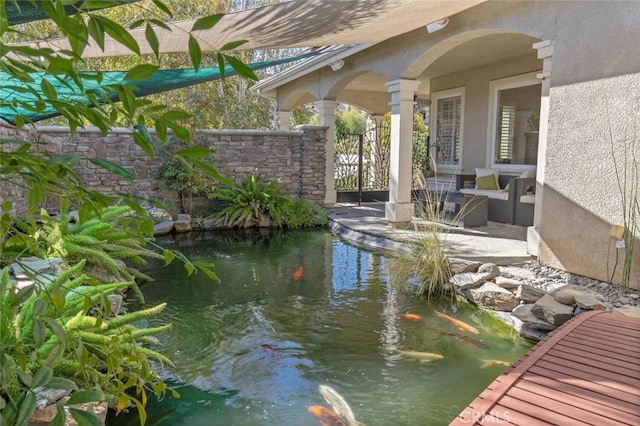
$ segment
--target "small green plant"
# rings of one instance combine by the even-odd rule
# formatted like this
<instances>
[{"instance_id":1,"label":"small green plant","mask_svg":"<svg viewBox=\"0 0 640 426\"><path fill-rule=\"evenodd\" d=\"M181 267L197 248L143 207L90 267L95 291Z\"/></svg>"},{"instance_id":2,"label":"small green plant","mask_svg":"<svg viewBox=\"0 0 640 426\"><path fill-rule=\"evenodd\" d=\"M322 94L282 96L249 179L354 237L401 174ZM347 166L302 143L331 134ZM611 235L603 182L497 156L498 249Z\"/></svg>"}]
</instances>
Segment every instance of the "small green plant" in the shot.
<instances>
[{"instance_id":1,"label":"small green plant","mask_svg":"<svg viewBox=\"0 0 640 426\"><path fill-rule=\"evenodd\" d=\"M284 226L284 216L280 206L290 201L279 180L273 180L264 184L259 174L255 173L243 180L240 187L234 185L216 192L213 197L227 203L224 208L214 215L218 223L230 227L251 227L259 225L269 218L272 226L279 227Z\"/></svg>"},{"instance_id":2,"label":"small green plant","mask_svg":"<svg viewBox=\"0 0 640 426\"><path fill-rule=\"evenodd\" d=\"M282 207L284 219L287 227L292 228L305 228L317 226L325 226L328 222L328 211L320 206L312 202L305 199L300 198L284 204Z\"/></svg>"},{"instance_id":3,"label":"small green plant","mask_svg":"<svg viewBox=\"0 0 640 426\"><path fill-rule=\"evenodd\" d=\"M418 284L415 292L428 298L444 296L448 294L452 294L449 281L452 276L452 271L446 251L446 234L449 228L442 224L447 213L444 207L446 200L438 194L424 190L425 195L418 204L417 216L421 219L419 225L421 232L419 237L410 244L393 259L396 269L401 277L401 282L407 282L410 276L414 277ZM458 217L463 213L457 213Z\"/></svg>"},{"instance_id":4,"label":"small green plant","mask_svg":"<svg viewBox=\"0 0 640 426\"><path fill-rule=\"evenodd\" d=\"M150 365L151 360L170 365L169 360L159 353L144 346L145 343L155 343L153 336L168 329L169 325L151 328L138 328L133 324L142 319L155 315L163 309L164 305L111 318L105 314L111 310L109 295L131 286L132 282L90 285L91 281L81 270L86 262L82 261L49 281L37 280L32 284L18 289L15 282L9 278L8 267L2 270L0 276L0 304L3 319L0 324L0 419L2 424L22 425L31 417L36 408L36 389L42 387L72 391L69 401L58 403L58 414L54 420L54 424L63 424L63 405L69 406L70 414L81 424L96 424L97 418L91 413L73 409L73 405L85 402L106 401L113 408L120 410L132 404L142 407L149 391L160 397L166 392L166 386ZM140 415L143 424L145 415L143 409Z\"/></svg>"},{"instance_id":5,"label":"small green plant","mask_svg":"<svg viewBox=\"0 0 640 426\"><path fill-rule=\"evenodd\" d=\"M163 164L158 171L159 184L162 189L174 191L180 196L183 211L188 214L194 214L197 207L193 197L199 197L212 198L218 184L218 180L212 175L201 169L195 169L187 162L179 157L173 157ZM214 161L211 154L203 159L210 163Z\"/></svg>"}]
</instances>

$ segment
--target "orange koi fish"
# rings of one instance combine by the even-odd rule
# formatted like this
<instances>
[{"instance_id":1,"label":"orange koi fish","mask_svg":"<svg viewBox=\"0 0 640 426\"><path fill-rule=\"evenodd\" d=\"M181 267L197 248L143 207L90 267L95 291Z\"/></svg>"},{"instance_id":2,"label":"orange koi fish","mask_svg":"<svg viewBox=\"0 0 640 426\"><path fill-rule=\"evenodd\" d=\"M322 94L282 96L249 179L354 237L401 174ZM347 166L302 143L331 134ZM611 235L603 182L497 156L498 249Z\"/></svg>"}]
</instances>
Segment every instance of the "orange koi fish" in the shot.
<instances>
[{"instance_id":1,"label":"orange koi fish","mask_svg":"<svg viewBox=\"0 0 640 426\"><path fill-rule=\"evenodd\" d=\"M479 334L478 330L472 326L465 323L459 320L439 312L434 310L436 316L449 320L452 323L459 329L462 331L469 332L473 334Z\"/></svg>"},{"instance_id":2,"label":"orange koi fish","mask_svg":"<svg viewBox=\"0 0 640 426\"><path fill-rule=\"evenodd\" d=\"M406 314L401 314L401 317L404 319L411 321L420 321L422 317L416 314L404 313Z\"/></svg>"},{"instance_id":3,"label":"orange koi fish","mask_svg":"<svg viewBox=\"0 0 640 426\"><path fill-rule=\"evenodd\" d=\"M483 360L483 365L480 367L483 368L499 365L502 366L511 366L511 363L510 363L506 361L491 359L487 359L489 360Z\"/></svg>"},{"instance_id":4,"label":"orange koi fish","mask_svg":"<svg viewBox=\"0 0 640 426\"><path fill-rule=\"evenodd\" d=\"M308 406L308 411L315 417L319 420L321 426L348 426L336 413L323 406L316 405Z\"/></svg>"},{"instance_id":5,"label":"orange koi fish","mask_svg":"<svg viewBox=\"0 0 640 426\"><path fill-rule=\"evenodd\" d=\"M448 333L446 332L436 331L436 334L454 337L458 339L466 342L477 347L487 350L491 347L483 342L482 342L467 336L455 333Z\"/></svg>"},{"instance_id":6,"label":"orange koi fish","mask_svg":"<svg viewBox=\"0 0 640 426\"><path fill-rule=\"evenodd\" d=\"M293 280L298 281L302 279L304 275L304 270L302 266L300 266L293 275Z\"/></svg>"}]
</instances>

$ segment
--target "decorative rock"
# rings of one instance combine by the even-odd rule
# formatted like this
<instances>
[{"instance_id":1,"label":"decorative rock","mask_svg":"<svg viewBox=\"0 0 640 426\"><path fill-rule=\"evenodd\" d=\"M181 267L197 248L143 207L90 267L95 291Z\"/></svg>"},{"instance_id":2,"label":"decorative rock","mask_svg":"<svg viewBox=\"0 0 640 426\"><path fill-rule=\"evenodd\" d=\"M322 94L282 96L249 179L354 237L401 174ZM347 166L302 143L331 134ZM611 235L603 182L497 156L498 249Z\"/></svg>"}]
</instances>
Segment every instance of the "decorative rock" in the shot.
<instances>
[{"instance_id":1,"label":"decorative rock","mask_svg":"<svg viewBox=\"0 0 640 426\"><path fill-rule=\"evenodd\" d=\"M478 271L478 269L482 264L478 262L469 262L464 260L458 259L451 259L450 264L451 269L454 275L462 273L470 273L468 272L474 273Z\"/></svg>"},{"instance_id":2,"label":"decorative rock","mask_svg":"<svg viewBox=\"0 0 640 426\"><path fill-rule=\"evenodd\" d=\"M62 258L57 258L43 259L35 257L28 257L20 260L20 263L13 263L10 267L10 271L16 279L28 279L32 278L34 274L38 274L47 271L58 271L58 265L62 262Z\"/></svg>"},{"instance_id":3,"label":"decorative rock","mask_svg":"<svg viewBox=\"0 0 640 426\"><path fill-rule=\"evenodd\" d=\"M532 308L532 313L537 317L555 325L560 325L572 318L573 311L573 307L565 305L556 301L553 296L546 294L536 302Z\"/></svg>"},{"instance_id":4,"label":"decorative rock","mask_svg":"<svg viewBox=\"0 0 640 426\"><path fill-rule=\"evenodd\" d=\"M514 290L521 286L522 282L515 279L507 278L500 276L495 278L495 282L497 285L508 290Z\"/></svg>"},{"instance_id":5,"label":"decorative rock","mask_svg":"<svg viewBox=\"0 0 640 426\"><path fill-rule=\"evenodd\" d=\"M492 263L486 263L481 265L478 269L477 273L486 275L485 276L487 281L491 280L501 275L500 270L498 266Z\"/></svg>"},{"instance_id":6,"label":"decorative rock","mask_svg":"<svg viewBox=\"0 0 640 426\"><path fill-rule=\"evenodd\" d=\"M217 229L216 219L204 219L202 223L202 227L205 231Z\"/></svg>"},{"instance_id":7,"label":"decorative rock","mask_svg":"<svg viewBox=\"0 0 640 426\"><path fill-rule=\"evenodd\" d=\"M518 331L520 336L526 339L534 341L539 341L545 338L548 332L538 329L534 329L530 327L525 324L524 323Z\"/></svg>"},{"instance_id":8,"label":"decorative rock","mask_svg":"<svg viewBox=\"0 0 640 426\"><path fill-rule=\"evenodd\" d=\"M543 290L529 285L523 284L517 288L515 295L517 299L525 303L534 303L539 299L547 293Z\"/></svg>"},{"instance_id":9,"label":"decorative rock","mask_svg":"<svg viewBox=\"0 0 640 426\"><path fill-rule=\"evenodd\" d=\"M531 329L550 331L555 330L558 326L541 319L534 315L532 311L534 304L524 304L516 307L512 312L512 316L520 320Z\"/></svg>"},{"instance_id":10,"label":"decorative rock","mask_svg":"<svg viewBox=\"0 0 640 426\"><path fill-rule=\"evenodd\" d=\"M579 307L583 309L592 310L610 310L608 306L602 301L593 294L585 292L580 292L574 296L575 304Z\"/></svg>"},{"instance_id":11,"label":"decorative rock","mask_svg":"<svg viewBox=\"0 0 640 426\"><path fill-rule=\"evenodd\" d=\"M192 218L191 217L189 214L178 214L177 217L177 221L188 221L190 222Z\"/></svg>"},{"instance_id":12,"label":"decorative rock","mask_svg":"<svg viewBox=\"0 0 640 426\"><path fill-rule=\"evenodd\" d=\"M187 220L183 220L179 219L174 222L174 230L178 233L184 233L191 232L193 228L192 227L191 220L190 218ZM187 215L178 215L179 217L182 216L189 216Z\"/></svg>"},{"instance_id":13,"label":"decorative rock","mask_svg":"<svg viewBox=\"0 0 640 426\"><path fill-rule=\"evenodd\" d=\"M492 282L486 282L479 288L469 290L469 296L472 302L490 309L500 311L512 311L519 303L515 296L510 291L503 288Z\"/></svg>"},{"instance_id":14,"label":"decorative rock","mask_svg":"<svg viewBox=\"0 0 640 426\"><path fill-rule=\"evenodd\" d=\"M568 288L564 288L556 292L553 298L558 302L567 305L575 305L575 296L581 293L578 289Z\"/></svg>"},{"instance_id":15,"label":"decorative rock","mask_svg":"<svg viewBox=\"0 0 640 426\"><path fill-rule=\"evenodd\" d=\"M484 274L476 273L461 273L453 276L450 280L450 282L457 293L464 294L464 291L468 289L478 287L486 281Z\"/></svg>"},{"instance_id":16,"label":"decorative rock","mask_svg":"<svg viewBox=\"0 0 640 426\"><path fill-rule=\"evenodd\" d=\"M159 235L166 235L170 233L174 230L174 222L172 221L164 221L154 225L154 235L158 236Z\"/></svg>"}]
</instances>

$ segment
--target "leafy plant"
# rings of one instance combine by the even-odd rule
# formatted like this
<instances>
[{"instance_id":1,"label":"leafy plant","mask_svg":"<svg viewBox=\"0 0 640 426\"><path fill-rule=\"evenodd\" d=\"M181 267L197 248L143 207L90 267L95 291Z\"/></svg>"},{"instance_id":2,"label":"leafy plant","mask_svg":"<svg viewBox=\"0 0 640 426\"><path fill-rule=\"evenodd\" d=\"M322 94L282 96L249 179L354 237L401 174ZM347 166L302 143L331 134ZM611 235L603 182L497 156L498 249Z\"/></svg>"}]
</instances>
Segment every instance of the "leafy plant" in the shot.
<instances>
[{"instance_id":1,"label":"leafy plant","mask_svg":"<svg viewBox=\"0 0 640 426\"><path fill-rule=\"evenodd\" d=\"M184 212L190 214L194 214L194 196L203 196L207 198L212 198L216 188L219 183L218 179L206 172L200 169L194 169L190 164L179 157L173 157L163 164L158 171L158 175L160 186L163 189L174 191L179 194ZM211 148L208 155L202 159L210 164L214 161L212 157L213 149Z\"/></svg>"},{"instance_id":2,"label":"leafy plant","mask_svg":"<svg viewBox=\"0 0 640 426\"><path fill-rule=\"evenodd\" d=\"M303 198L298 198L282 205L284 221L288 228L305 228L326 225L328 221L328 211L320 206Z\"/></svg>"},{"instance_id":3,"label":"leafy plant","mask_svg":"<svg viewBox=\"0 0 640 426\"><path fill-rule=\"evenodd\" d=\"M214 194L214 198L224 201L227 205L214 216L220 224L230 227L250 227L258 225L265 219L270 219L272 225L276 227L285 226L284 217L281 206L289 202L289 198L278 180L273 180L264 184L258 174L254 173L243 180L240 187L234 185L221 189Z\"/></svg>"},{"instance_id":4,"label":"leafy plant","mask_svg":"<svg viewBox=\"0 0 640 426\"><path fill-rule=\"evenodd\" d=\"M163 309L164 305L111 318L105 314L111 310L108 295L132 285L132 281L89 286L89 277L81 272L85 262L81 261L50 281L37 280L31 285L18 289L15 282L9 279L8 267L3 269L0 276L0 303L4 320L0 322L0 419L3 424L25 424L36 409L36 390L41 387L74 391L70 399L63 403L59 402L55 424L63 424L63 405L69 406L71 415L81 424L98 424L98 419L91 413L73 409L73 405L86 402L106 400L112 408L121 410L132 403L142 409L149 391L161 397L166 391L166 386L150 366L151 360L170 365L168 358L142 344L155 342L153 336L166 330L171 325L139 329L133 324L141 319L155 315ZM143 424L145 415L143 408L140 413Z\"/></svg>"}]
</instances>

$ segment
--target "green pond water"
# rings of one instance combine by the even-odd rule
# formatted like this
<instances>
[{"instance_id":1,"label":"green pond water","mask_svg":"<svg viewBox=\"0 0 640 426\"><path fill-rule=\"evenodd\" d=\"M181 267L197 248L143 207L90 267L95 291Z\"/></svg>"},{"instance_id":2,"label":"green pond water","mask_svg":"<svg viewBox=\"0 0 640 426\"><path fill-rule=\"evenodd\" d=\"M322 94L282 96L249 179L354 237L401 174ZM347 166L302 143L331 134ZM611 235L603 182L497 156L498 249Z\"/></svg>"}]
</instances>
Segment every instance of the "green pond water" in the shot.
<instances>
[{"instance_id":1,"label":"green pond water","mask_svg":"<svg viewBox=\"0 0 640 426\"><path fill-rule=\"evenodd\" d=\"M147 321L150 327L172 322L172 330L160 337L161 345L155 348L174 361L175 367L164 367L160 376L182 396L149 401L147 412L149 425L320 425L307 409L311 405L329 406L318 391L318 384L328 384L346 399L357 419L367 425L446 425L495 378L507 368L502 365L483 366L486 360L516 361L531 347L502 322L470 305L447 301L427 302L389 283L395 275L386 255L355 247L323 230L306 231L226 232L190 240L164 243L179 248L193 260L213 262L221 283L211 282L201 273L187 277L181 264L152 267L151 274L157 280L142 287L148 306L168 301L168 306L159 316ZM442 354L443 359L425 363L397 352L398 349ZM478 329L478 335L459 330L452 322L435 315L435 310L450 315ZM135 412L113 417L109 414L108 425L138 424ZM402 318L404 312L421 316L418 322ZM301 265L305 275L297 281L292 277Z\"/></svg>"}]
</instances>

